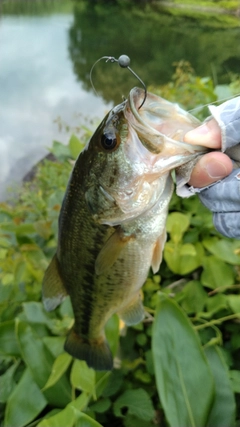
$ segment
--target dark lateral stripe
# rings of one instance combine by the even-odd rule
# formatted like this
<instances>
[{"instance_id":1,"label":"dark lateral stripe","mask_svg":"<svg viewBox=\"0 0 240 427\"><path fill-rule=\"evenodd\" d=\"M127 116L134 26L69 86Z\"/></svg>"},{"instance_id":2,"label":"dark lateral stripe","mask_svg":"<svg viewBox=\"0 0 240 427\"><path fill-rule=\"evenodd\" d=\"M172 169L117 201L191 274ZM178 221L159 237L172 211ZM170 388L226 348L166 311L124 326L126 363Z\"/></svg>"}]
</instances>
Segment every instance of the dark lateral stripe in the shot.
<instances>
[{"instance_id":1,"label":"dark lateral stripe","mask_svg":"<svg viewBox=\"0 0 240 427\"><path fill-rule=\"evenodd\" d=\"M90 323L92 315L93 309L96 299L96 295L93 293L96 292L95 285L95 275L94 264L100 249L98 248L101 246L105 232L104 228L101 227L95 228L96 234L93 242L94 246L85 249L89 252L89 258L93 260L93 263L88 264L84 265L84 271L83 282L81 286L84 287L84 303L82 306L82 311L81 320L82 318L81 327L81 333L86 336L89 334Z\"/></svg>"}]
</instances>

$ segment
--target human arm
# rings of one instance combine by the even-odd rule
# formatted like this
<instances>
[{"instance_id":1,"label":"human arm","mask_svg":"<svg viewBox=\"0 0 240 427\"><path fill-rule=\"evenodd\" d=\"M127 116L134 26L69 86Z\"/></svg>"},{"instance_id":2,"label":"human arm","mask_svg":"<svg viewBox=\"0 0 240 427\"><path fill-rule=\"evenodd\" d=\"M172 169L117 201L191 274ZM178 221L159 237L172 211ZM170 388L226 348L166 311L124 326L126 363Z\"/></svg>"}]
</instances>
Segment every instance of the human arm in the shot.
<instances>
[{"instance_id":1,"label":"human arm","mask_svg":"<svg viewBox=\"0 0 240 427\"><path fill-rule=\"evenodd\" d=\"M239 163L240 157L240 96L224 103L217 107L209 107L213 117L195 130L188 132L185 136L185 142L193 144L199 144L214 149L220 149L223 151L212 151L201 157L195 166L193 170L189 181L189 185L192 192L197 192L202 203L212 211L214 224L218 231L226 236L240 239L240 175Z\"/></svg>"}]
</instances>

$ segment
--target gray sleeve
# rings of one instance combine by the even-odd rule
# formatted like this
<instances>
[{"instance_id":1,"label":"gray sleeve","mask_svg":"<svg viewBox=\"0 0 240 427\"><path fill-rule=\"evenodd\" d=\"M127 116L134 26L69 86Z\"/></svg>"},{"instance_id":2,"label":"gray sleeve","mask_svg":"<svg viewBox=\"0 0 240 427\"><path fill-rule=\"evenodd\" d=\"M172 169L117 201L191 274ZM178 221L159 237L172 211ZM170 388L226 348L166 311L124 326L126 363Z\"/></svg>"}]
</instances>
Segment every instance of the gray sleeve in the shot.
<instances>
[{"instance_id":1,"label":"gray sleeve","mask_svg":"<svg viewBox=\"0 0 240 427\"><path fill-rule=\"evenodd\" d=\"M240 239L240 169L238 169L240 158L240 97L236 97L218 106L210 106L209 109L212 115L218 123L221 129L222 143L222 151L229 155L233 159L234 169L230 175L222 180L205 188L198 189L185 185L179 194L186 197L194 193L198 193L199 198L204 205L213 212L213 221L216 229L225 236ZM182 193L184 188L185 194Z\"/></svg>"},{"instance_id":2,"label":"gray sleeve","mask_svg":"<svg viewBox=\"0 0 240 427\"><path fill-rule=\"evenodd\" d=\"M228 177L217 183L202 191L198 194L201 201L207 208L213 212L213 221L216 229L225 236L240 239L240 169L235 169Z\"/></svg>"},{"instance_id":3,"label":"gray sleeve","mask_svg":"<svg viewBox=\"0 0 240 427\"><path fill-rule=\"evenodd\" d=\"M240 142L240 97L237 97L229 100L218 106L209 106L209 109L212 115L218 123L221 129L222 143L222 151L225 152L225 150L234 146Z\"/></svg>"},{"instance_id":4,"label":"gray sleeve","mask_svg":"<svg viewBox=\"0 0 240 427\"><path fill-rule=\"evenodd\" d=\"M212 115L205 120L207 121L211 119L211 118L215 118L219 125L221 130L222 144L222 151L229 155L229 157L236 161L238 166L240 166L240 146L238 145L240 142L240 96L239 96L225 102L218 106L209 106L209 109ZM200 188L191 187L186 184L190 178L192 168L194 164L184 168L188 171L183 170L183 176L181 173L183 169L176 170L177 194L181 197L189 197L194 194L202 192L206 187L204 189Z\"/></svg>"}]
</instances>

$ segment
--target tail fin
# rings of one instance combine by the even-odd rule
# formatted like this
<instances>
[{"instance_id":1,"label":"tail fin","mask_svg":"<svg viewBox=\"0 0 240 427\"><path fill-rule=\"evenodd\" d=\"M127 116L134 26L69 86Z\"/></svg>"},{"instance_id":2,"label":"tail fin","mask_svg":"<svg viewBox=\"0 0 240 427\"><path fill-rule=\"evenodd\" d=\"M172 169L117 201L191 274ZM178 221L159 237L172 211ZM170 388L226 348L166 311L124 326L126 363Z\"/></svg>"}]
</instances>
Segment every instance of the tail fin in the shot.
<instances>
[{"instance_id":1,"label":"tail fin","mask_svg":"<svg viewBox=\"0 0 240 427\"><path fill-rule=\"evenodd\" d=\"M66 339L64 347L65 351L66 351L74 357L81 360L85 360L89 367L99 371L109 370L113 369L113 360L111 352L107 343L103 337L98 340L92 340L84 338L78 335L72 328Z\"/></svg>"}]
</instances>

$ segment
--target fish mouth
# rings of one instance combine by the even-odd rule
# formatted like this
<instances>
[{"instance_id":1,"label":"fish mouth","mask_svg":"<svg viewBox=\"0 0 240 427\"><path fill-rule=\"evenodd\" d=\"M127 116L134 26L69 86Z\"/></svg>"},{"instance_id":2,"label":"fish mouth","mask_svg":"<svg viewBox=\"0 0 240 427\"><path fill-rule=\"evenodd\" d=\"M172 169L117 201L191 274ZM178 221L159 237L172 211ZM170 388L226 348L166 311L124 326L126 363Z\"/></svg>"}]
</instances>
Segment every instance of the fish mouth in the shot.
<instances>
[{"instance_id":1,"label":"fish mouth","mask_svg":"<svg viewBox=\"0 0 240 427\"><path fill-rule=\"evenodd\" d=\"M124 114L130 125L136 133L141 143L154 157L154 163L161 163L161 172L165 172L186 163L194 158L198 155L210 151L205 147L198 145L193 145L183 142L184 134L193 129L201 124L199 120L181 108L179 106L149 92L144 103L141 107L141 105L144 95L144 90L136 87L131 90L124 110Z\"/></svg>"},{"instance_id":2,"label":"fish mouth","mask_svg":"<svg viewBox=\"0 0 240 427\"><path fill-rule=\"evenodd\" d=\"M128 98L128 102L125 108L125 116L138 135L142 143L151 153L163 155L166 148L166 154L173 156L175 154L188 156L188 155L205 152L206 148L199 145L193 145L183 142L184 134L200 125L200 121L183 109L177 104L168 101L158 96L148 92L145 102L141 105L144 95L144 90L136 87L130 91Z\"/></svg>"}]
</instances>

